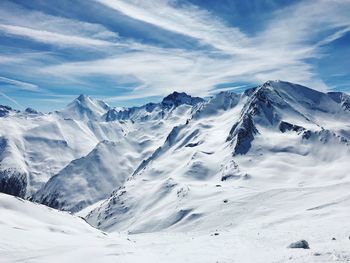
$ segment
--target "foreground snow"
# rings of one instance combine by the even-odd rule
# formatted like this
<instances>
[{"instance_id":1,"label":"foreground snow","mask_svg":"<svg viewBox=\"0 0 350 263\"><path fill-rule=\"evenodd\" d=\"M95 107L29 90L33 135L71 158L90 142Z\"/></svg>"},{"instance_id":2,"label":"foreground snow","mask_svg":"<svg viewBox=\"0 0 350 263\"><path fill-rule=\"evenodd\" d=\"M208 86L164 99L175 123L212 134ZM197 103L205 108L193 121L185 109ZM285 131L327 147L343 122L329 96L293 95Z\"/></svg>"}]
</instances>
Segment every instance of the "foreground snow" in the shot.
<instances>
[{"instance_id":1,"label":"foreground snow","mask_svg":"<svg viewBox=\"0 0 350 263\"><path fill-rule=\"evenodd\" d=\"M343 184L331 187L299 190L268 191L259 195L248 195L228 205L232 212L226 217L222 217L220 226L216 229L178 232L174 231L135 234L119 233L104 233L91 227L82 218L4 194L0 194L0 234L0 262L185 262L317 262L350 261L350 233L348 208L350 204L348 191L350 184ZM309 242L311 249L288 249L288 245L303 238ZM321 195L324 199L315 207L316 200L322 200Z\"/></svg>"}]
</instances>

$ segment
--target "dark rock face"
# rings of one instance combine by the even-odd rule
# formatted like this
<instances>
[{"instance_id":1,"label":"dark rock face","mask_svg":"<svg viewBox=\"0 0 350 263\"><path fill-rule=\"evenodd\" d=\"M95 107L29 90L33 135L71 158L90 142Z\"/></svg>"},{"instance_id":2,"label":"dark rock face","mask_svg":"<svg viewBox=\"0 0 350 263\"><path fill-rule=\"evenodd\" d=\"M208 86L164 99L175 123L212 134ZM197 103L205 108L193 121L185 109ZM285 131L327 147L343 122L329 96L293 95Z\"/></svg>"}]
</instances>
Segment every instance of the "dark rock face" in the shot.
<instances>
[{"instance_id":1,"label":"dark rock face","mask_svg":"<svg viewBox=\"0 0 350 263\"><path fill-rule=\"evenodd\" d=\"M277 91L269 89L269 83L266 83L259 87L250 89L245 91L244 95L249 97L249 98L244 108L242 109L240 121L233 126L227 139L227 141L232 141L234 145L233 154L246 154L250 148L255 135L259 133L256 127L255 123L259 123L266 126L275 125L279 122L279 117L275 110L275 107L283 108L287 106L284 101Z\"/></svg>"},{"instance_id":2,"label":"dark rock face","mask_svg":"<svg viewBox=\"0 0 350 263\"><path fill-rule=\"evenodd\" d=\"M308 249L310 248L308 242L305 240L299 240L299 241L292 243L287 247L290 248L297 248Z\"/></svg>"},{"instance_id":3,"label":"dark rock face","mask_svg":"<svg viewBox=\"0 0 350 263\"><path fill-rule=\"evenodd\" d=\"M65 203L67 202L61 201L62 194L58 192L54 192L49 195L46 196L41 200L36 197L36 195L33 196L33 201L40 202L40 203L55 209L58 209L64 211L68 210L63 207L67 204ZM77 205L70 209L69 210L71 212L75 212L80 211L84 204L78 203Z\"/></svg>"},{"instance_id":4,"label":"dark rock face","mask_svg":"<svg viewBox=\"0 0 350 263\"><path fill-rule=\"evenodd\" d=\"M12 108L8 106L0 105L0 117L4 117L4 116L8 115L9 112L14 110Z\"/></svg>"},{"instance_id":5,"label":"dark rock face","mask_svg":"<svg viewBox=\"0 0 350 263\"><path fill-rule=\"evenodd\" d=\"M9 144L9 140L3 137L0 137L0 192L12 195L21 197L25 197L27 190L28 181L27 176L28 178L28 174L15 168L4 166L2 162L6 157L9 153L8 152Z\"/></svg>"},{"instance_id":6,"label":"dark rock face","mask_svg":"<svg viewBox=\"0 0 350 263\"><path fill-rule=\"evenodd\" d=\"M254 139L254 135L258 133L258 131L255 126L252 119L251 115L247 114L248 115L243 116L242 120L234 125L231 129L229 136L226 141L232 141L234 146L233 153L236 154L246 154L249 150L251 146L251 143Z\"/></svg>"},{"instance_id":7,"label":"dark rock face","mask_svg":"<svg viewBox=\"0 0 350 263\"><path fill-rule=\"evenodd\" d=\"M197 97L193 97L183 92L182 93L174 92L173 93L167 96L162 100L161 104L162 106L167 108L176 107L182 105L182 104L195 105L204 101L202 98Z\"/></svg>"},{"instance_id":8,"label":"dark rock face","mask_svg":"<svg viewBox=\"0 0 350 263\"><path fill-rule=\"evenodd\" d=\"M38 114L39 112L32 108L29 107L25 109L25 112L29 114Z\"/></svg>"},{"instance_id":9,"label":"dark rock face","mask_svg":"<svg viewBox=\"0 0 350 263\"><path fill-rule=\"evenodd\" d=\"M287 132L285 131L289 131L300 132L305 131L305 128L304 128L300 126L296 125L283 121L281 121L279 126L279 130L283 133Z\"/></svg>"},{"instance_id":10,"label":"dark rock face","mask_svg":"<svg viewBox=\"0 0 350 263\"><path fill-rule=\"evenodd\" d=\"M107 112L104 117L107 122L113 121L121 119L126 119L124 118L120 118L121 112L122 111L118 111L114 109L112 109L108 111Z\"/></svg>"},{"instance_id":11,"label":"dark rock face","mask_svg":"<svg viewBox=\"0 0 350 263\"><path fill-rule=\"evenodd\" d=\"M53 194L49 195L51 196L46 196L40 203L45 205L56 209L60 209L62 206L62 204L58 201L59 195L60 194L55 193ZM34 199L35 201L35 198Z\"/></svg>"},{"instance_id":12,"label":"dark rock face","mask_svg":"<svg viewBox=\"0 0 350 263\"><path fill-rule=\"evenodd\" d=\"M23 173L21 173L8 169L6 170L0 171L0 192L24 198L26 194L27 184L28 184L27 179L27 175Z\"/></svg>"}]
</instances>

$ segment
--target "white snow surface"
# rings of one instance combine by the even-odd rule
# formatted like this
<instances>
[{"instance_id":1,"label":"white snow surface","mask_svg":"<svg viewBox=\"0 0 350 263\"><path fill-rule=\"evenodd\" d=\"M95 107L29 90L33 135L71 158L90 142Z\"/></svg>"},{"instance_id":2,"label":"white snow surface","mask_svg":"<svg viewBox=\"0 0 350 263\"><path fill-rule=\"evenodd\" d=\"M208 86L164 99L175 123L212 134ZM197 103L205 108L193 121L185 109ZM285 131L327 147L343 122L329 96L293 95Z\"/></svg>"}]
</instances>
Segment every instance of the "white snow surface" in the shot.
<instances>
[{"instance_id":1,"label":"white snow surface","mask_svg":"<svg viewBox=\"0 0 350 263\"><path fill-rule=\"evenodd\" d=\"M200 231L193 228L189 231L178 232L170 231L137 234L119 233L105 233L91 227L82 219L76 216L4 194L0 194L0 234L0 263L21 262L33 263L60 262L151 262L155 263L170 262L256 262L346 262L350 261L348 214L347 208L350 204L348 192L349 184L337 185L328 189L310 189L302 191L274 191L259 195L239 199L226 204L226 210L232 210L231 215L220 219L228 224L226 228L209 229ZM310 249L288 249L288 244L304 238L310 243ZM306 203L296 199L306 195ZM327 199L320 205L320 199ZM336 197L335 192L342 193ZM238 189L230 189L231 192Z\"/></svg>"},{"instance_id":2,"label":"white snow surface","mask_svg":"<svg viewBox=\"0 0 350 263\"><path fill-rule=\"evenodd\" d=\"M350 181L350 100L346 94L323 93L298 85L281 81L270 81L240 94L223 92L205 101L179 93L172 93L161 103L126 109L111 109L103 103L82 95L66 108L64 115L58 112L51 114L14 114L0 118L0 125L4 127L1 157L1 167L16 168L35 180L30 180L29 188L34 200L64 210L69 210L85 218L90 225L76 216L1 194L0 201L0 233L9 238L0 240L0 262L80 262L301 262L317 262L350 261L349 193ZM305 239L309 243L310 249L288 249L289 244ZM61 221L56 225L60 230L73 225L77 232L64 230L52 231L47 225L56 219ZM44 165L56 167L52 173L45 172ZM53 161L44 163L45 157ZM90 226L100 229L104 234Z\"/></svg>"}]
</instances>

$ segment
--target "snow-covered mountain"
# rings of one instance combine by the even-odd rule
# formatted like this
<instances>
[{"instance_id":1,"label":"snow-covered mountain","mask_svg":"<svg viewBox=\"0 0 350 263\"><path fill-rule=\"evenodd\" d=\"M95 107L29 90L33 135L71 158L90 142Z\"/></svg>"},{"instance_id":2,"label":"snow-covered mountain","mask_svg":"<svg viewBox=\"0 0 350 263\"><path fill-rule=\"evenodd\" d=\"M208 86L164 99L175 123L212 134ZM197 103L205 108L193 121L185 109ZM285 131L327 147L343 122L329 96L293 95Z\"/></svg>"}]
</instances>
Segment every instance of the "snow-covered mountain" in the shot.
<instances>
[{"instance_id":1,"label":"snow-covered mountain","mask_svg":"<svg viewBox=\"0 0 350 263\"><path fill-rule=\"evenodd\" d=\"M113 190L123 186L125 181L140 174L166 174L170 177L188 176L195 179L215 178L219 174L224 178L248 178L251 165L246 165L247 159L252 162L250 155L256 155L253 161L257 162L265 156L271 156L296 154L311 157L335 160L339 157L347 156L349 133L349 95L340 92L322 93L302 86L280 81L270 81L258 87L246 90L242 95L231 92L222 92L206 100L183 93L174 92L166 97L159 103L151 103L138 107L115 109L111 108L105 103L82 94L62 110L47 114L43 114L31 109L21 112L2 105L1 127L1 178L0 191L32 199L62 209L76 211L107 197ZM319 151L325 144L327 149L321 156ZM337 150L332 151L333 145L338 145Z\"/></svg>"},{"instance_id":2,"label":"snow-covered mountain","mask_svg":"<svg viewBox=\"0 0 350 263\"><path fill-rule=\"evenodd\" d=\"M116 188L122 186L129 175L133 172L135 165L140 158L139 154L143 151L140 146L136 149L132 149L132 147L126 139L120 142L102 141L87 155L81 158L72 161L57 174L50 179L34 196L34 200L55 208L72 211L78 211L85 207L105 198Z\"/></svg>"},{"instance_id":3,"label":"snow-covered mountain","mask_svg":"<svg viewBox=\"0 0 350 263\"><path fill-rule=\"evenodd\" d=\"M92 224L107 231L126 230L134 233L165 230L213 229L227 226L227 221L219 220L233 214L229 211L222 208L223 204L217 199L230 200L241 198L240 194L255 195L264 195L269 189L296 189L304 187L317 187L347 182L349 179L347 171L350 167L349 128L350 115L343 101L331 94L322 93L302 86L280 81L270 81L260 86L247 90L243 94L221 93L205 102L193 112L191 119L173 128L162 145L140 164L128 181L106 201L97 207L86 218ZM240 188L249 189L236 192Z\"/></svg>"},{"instance_id":4,"label":"snow-covered mountain","mask_svg":"<svg viewBox=\"0 0 350 263\"><path fill-rule=\"evenodd\" d=\"M39 113L34 110L22 112L4 107L5 114L0 119L1 130L0 151L0 190L82 216L91 225L112 235L95 232L77 217L5 195L0 196L0 212L7 215L0 222L1 232L11 236L21 229L41 246L46 248L50 257L29 242L18 245L15 240L0 241L0 250L5 247L5 259L43 261L70 261L77 257L88 261L88 254L105 262L113 262L117 259L128 262L179 262L187 258L195 262L329 262L333 260L349 260L349 229L346 223L350 218L347 210L350 200L348 192L350 177L350 98L347 94L338 92L323 93L303 86L281 81L269 81L242 93L222 92L206 100L175 92L159 102L131 108L114 109L87 96L80 96L64 109L50 114ZM293 251L287 246L301 239L307 239L311 249ZM47 236L62 247L62 253L57 253L57 249L41 242ZM73 252L71 248L78 245L79 249ZM69 229L77 224L76 231ZM112 253L117 246L120 251ZM26 251L18 255L17 250ZM58 221L54 221L54 212Z\"/></svg>"},{"instance_id":5,"label":"snow-covered mountain","mask_svg":"<svg viewBox=\"0 0 350 263\"><path fill-rule=\"evenodd\" d=\"M0 135L2 143L0 149L1 160L0 165L2 183L0 188L4 185L13 184L12 181L16 178L16 185L22 185L16 195L27 197L39 189L52 176L58 172L71 161L85 155L102 139L103 135L95 133L94 126L82 121L71 119L64 119L54 114L36 114L18 113L16 114L0 118L0 124L1 128ZM116 137L120 132L116 126L113 132ZM4 192L10 193L4 189Z\"/></svg>"},{"instance_id":6,"label":"snow-covered mountain","mask_svg":"<svg viewBox=\"0 0 350 263\"><path fill-rule=\"evenodd\" d=\"M5 128L1 130L1 164L0 191L18 196L30 198L61 209L74 210L79 210L92 203L108 196L112 190L120 186L134 170L140 162L158 147L174 125L185 122L190 115L194 106L203 101L199 98L193 98L187 94L174 93L166 106L163 102L134 108L117 110L111 109L104 102L95 100L85 95L81 95L62 110L47 114L41 114L32 109L21 112L5 107L9 112L0 119L0 125ZM112 111L121 117L113 119L105 117ZM169 107L171 98L175 103ZM122 117L127 113L129 118Z\"/></svg>"},{"instance_id":7,"label":"snow-covered mountain","mask_svg":"<svg viewBox=\"0 0 350 263\"><path fill-rule=\"evenodd\" d=\"M139 107L134 107L123 109L112 109L107 112L104 117L106 121L125 120L130 120L133 122L144 122L157 120L162 119L166 119L172 115L173 109L179 111L178 108L183 108L184 111L191 107L195 107L199 105L204 102L204 99L197 97L193 97L184 93L173 92L173 93L167 96L159 103L149 103Z\"/></svg>"}]
</instances>

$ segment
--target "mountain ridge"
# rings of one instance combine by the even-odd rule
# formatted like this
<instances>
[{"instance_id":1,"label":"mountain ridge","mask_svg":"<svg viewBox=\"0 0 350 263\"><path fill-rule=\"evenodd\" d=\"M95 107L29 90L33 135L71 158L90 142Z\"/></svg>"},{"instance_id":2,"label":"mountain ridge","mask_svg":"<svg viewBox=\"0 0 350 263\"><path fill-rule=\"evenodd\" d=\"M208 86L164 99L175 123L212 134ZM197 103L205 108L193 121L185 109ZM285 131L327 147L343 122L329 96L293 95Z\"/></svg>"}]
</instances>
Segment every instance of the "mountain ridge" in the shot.
<instances>
[{"instance_id":1,"label":"mountain ridge","mask_svg":"<svg viewBox=\"0 0 350 263\"><path fill-rule=\"evenodd\" d=\"M347 109L348 95L341 93L322 93L297 84L281 81L269 81L259 86L248 89L240 94L229 91L219 93L209 98L204 99L177 92L168 95L160 103L149 103L142 106L123 109L114 109L102 102L85 95L81 95L71 102L64 110L49 114L37 114L31 111L25 116L19 113L0 119L5 127L15 127L16 133L13 137L20 145L24 145L19 152L26 164L24 174L20 176L16 161L2 177L3 192L8 192L8 183L15 178L21 178L13 185L24 185L16 192L21 192L21 196L64 210L76 212L104 199L114 192L145 174L161 178L166 174L172 174L172 182L187 189L186 183L179 183L183 177L194 181L203 180L231 181L236 180L256 181L255 176L246 165L248 155L262 156L267 155L275 156L286 154L310 155L310 158L319 158L311 146L322 149L331 142L340 147L339 152L332 155L326 152L322 153L325 159L335 160L347 152L350 131L343 124L350 117ZM167 164L174 169L167 168L162 164L174 158L181 165ZM103 144L109 145L107 150L100 154L94 155ZM2 140L9 140L7 133L1 135ZM48 160L46 169L42 164L44 159ZM128 165L126 170L121 169L123 163ZM101 167L99 160L106 160ZM111 182L108 187L103 181ZM91 220L92 224L102 223ZM281 142L275 141L276 135ZM288 137L291 142L284 142Z\"/></svg>"}]
</instances>

